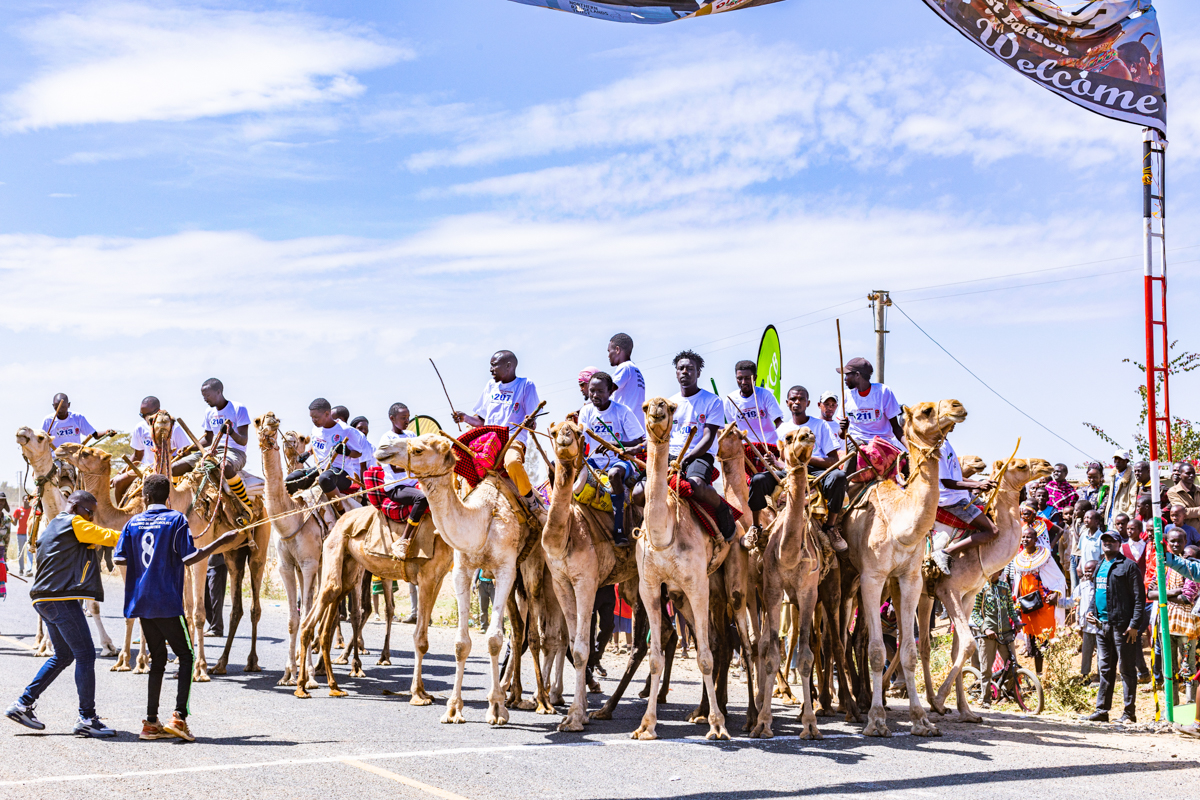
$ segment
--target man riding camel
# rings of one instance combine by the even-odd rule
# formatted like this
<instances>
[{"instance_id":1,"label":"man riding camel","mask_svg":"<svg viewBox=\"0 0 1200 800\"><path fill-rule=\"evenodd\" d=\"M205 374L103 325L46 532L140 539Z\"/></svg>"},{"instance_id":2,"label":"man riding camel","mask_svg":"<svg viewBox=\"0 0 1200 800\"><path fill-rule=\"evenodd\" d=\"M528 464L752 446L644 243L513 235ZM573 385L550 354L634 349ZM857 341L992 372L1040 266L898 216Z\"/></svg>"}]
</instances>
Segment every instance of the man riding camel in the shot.
<instances>
[{"instance_id":1,"label":"man riding camel","mask_svg":"<svg viewBox=\"0 0 1200 800\"><path fill-rule=\"evenodd\" d=\"M84 439L98 433L83 415L69 412L71 404L66 393L57 393L52 400L53 413L44 419L41 427L51 438L54 447L67 443L82 443ZM111 429L99 434L98 438L114 435L116 431Z\"/></svg>"},{"instance_id":2,"label":"man riding camel","mask_svg":"<svg viewBox=\"0 0 1200 800\"><path fill-rule=\"evenodd\" d=\"M611 485L614 520L614 545L624 545L628 543L627 533L624 529L624 515L626 487L631 486L643 476L632 459L634 454L644 450L645 430L641 415L634 412L612 397L616 387L609 373L597 372L591 376L588 386L590 402L581 409L579 424L598 438L619 451L619 456L606 449L594 447L588 461L591 467L607 474ZM580 480L586 480L587 471L581 471Z\"/></svg>"},{"instance_id":3,"label":"man riding camel","mask_svg":"<svg viewBox=\"0 0 1200 800\"><path fill-rule=\"evenodd\" d=\"M852 391L845 398L844 416L839 422L839 435L845 439L847 435L860 445L869 443L871 439L877 436L890 442L902 450L904 432L901 417L902 407L889 387L880 383L872 383L873 365L864 358L853 358L837 371L844 376L846 387Z\"/></svg>"},{"instance_id":4,"label":"man riding camel","mask_svg":"<svg viewBox=\"0 0 1200 800\"><path fill-rule=\"evenodd\" d=\"M996 486L995 480L987 479L979 481L964 480L960 461L947 437L941 446L939 468L940 483L939 492L939 510L950 514L968 525L968 535L932 553L933 560L944 574L949 575L951 571L951 557L954 553L990 542L999 532L997 526L972 500L971 491L989 491ZM947 433L954 431L952 425Z\"/></svg>"},{"instance_id":5,"label":"man riding camel","mask_svg":"<svg viewBox=\"0 0 1200 800\"><path fill-rule=\"evenodd\" d=\"M178 476L191 472L219 438L221 442L214 455L232 492L248 514L252 506L239 473L246 466L246 449L250 419L247 409L242 405L226 399L223 393L223 383L216 378L210 378L201 385L201 395L209 408L204 421L205 432L201 441L204 450L188 453L173 464L172 474Z\"/></svg>"},{"instance_id":6,"label":"man riding camel","mask_svg":"<svg viewBox=\"0 0 1200 800\"><path fill-rule=\"evenodd\" d=\"M134 451L131 460L135 465L147 464L153 471L158 472L160 460L152 433L146 421L148 417L159 412L162 408L159 399L154 396L147 396L141 402L139 410L140 420L131 435L130 444ZM136 476L135 469L130 469L114 477L111 482L115 496L119 500L123 497ZM190 443L186 434L176 421L172 432L170 446L173 454L185 450Z\"/></svg>"},{"instance_id":7,"label":"man riding camel","mask_svg":"<svg viewBox=\"0 0 1200 800\"><path fill-rule=\"evenodd\" d=\"M842 468L831 469L838 461L838 442L831 427L822 420L808 415L807 410L810 403L808 389L798 385L789 389L786 399L791 418L777 427L777 434L781 437L801 427L807 427L813 432L815 439L813 450L808 463L808 470L811 477L824 476L815 484L826 503L827 512L823 528L835 550L840 552L848 550L848 546L841 534L838 522L843 507L847 489L847 474ZM752 479L750 489L750 506L757 522L757 514L766 504L766 496L774 491L777 479L769 473L762 473ZM763 475L768 475L770 485L756 488L755 482L763 482Z\"/></svg>"},{"instance_id":8,"label":"man riding camel","mask_svg":"<svg viewBox=\"0 0 1200 800\"><path fill-rule=\"evenodd\" d=\"M720 532L726 542L731 541L736 531L736 523L730 509L712 486L715 470L715 456L718 448L717 435L725 420L724 407L720 397L697 386L705 361L700 355L688 349L676 354L673 361L680 390L668 400L676 405L669 446L670 455L679 461L683 468L684 478L691 486L694 498L711 510ZM691 435L691 449L685 454L682 449Z\"/></svg>"},{"instance_id":9,"label":"man riding camel","mask_svg":"<svg viewBox=\"0 0 1200 800\"><path fill-rule=\"evenodd\" d=\"M517 358L510 350L500 350L491 357L490 368L492 379L486 386L470 414L458 411L453 412L453 421L465 422L473 427L490 426L506 426L513 441L504 452L504 468L531 511L540 505L534 494L524 464L529 432L519 427L527 416L537 408L540 402L535 384L530 380L516 376ZM530 420L529 427L536 428L536 420Z\"/></svg>"},{"instance_id":10,"label":"man riding camel","mask_svg":"<svg viewBox=\"0 0 1200 800\"><path fill-rule=\"evenodd\" d=\"M401 536L396 555L400 559L406 558L408 546L422 517L428 508L428 501L425 494L419 487L417 479L409 475L407 471L392 464L381 464L388 487L385 491L388 497L401 507L411 506L404 531ZM391 428L380 439L375 449L381 449L402 439L416 437L416 433L407 430L410 420L410 409L403 403L397 402L392 404L388 412Z\"/></svg>"}]
</instances>

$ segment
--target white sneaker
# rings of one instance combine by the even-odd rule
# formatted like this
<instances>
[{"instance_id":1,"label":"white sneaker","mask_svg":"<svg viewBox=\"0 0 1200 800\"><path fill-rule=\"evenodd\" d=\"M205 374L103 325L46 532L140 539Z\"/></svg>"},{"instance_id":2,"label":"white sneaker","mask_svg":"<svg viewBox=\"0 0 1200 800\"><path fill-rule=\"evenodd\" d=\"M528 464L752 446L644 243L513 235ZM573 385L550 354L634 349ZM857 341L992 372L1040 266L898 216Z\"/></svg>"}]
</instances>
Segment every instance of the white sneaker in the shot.
<instances>
[{"instance_id":1,"label":"white sneaker","mask_svg":"<svg viewBox=\"0 0 1200 800\"><path fill-rule=\"evenodd\" d=\"M34 730L44 730L45 726L43 723L36 719L33 706L24 706L18 701L12 704L5 712L7 717L17 723Z\"/></svg>"},{"instance_id":2,"label":"white sneaker","mask_svg":"<svg viewBox=\"0 0 1200 800\"><path fill-rule=\"evenodd\" d=\"M932 559L941 571L947 576L951 574L951 557L943 550L938 549L932 553Z\"/></svg>"},{"instance_id":3,"label":"white sneaker","mask_svg":"<svg viewBox=\"0 0 1200 800\"><path fill-rule=\"evenodd\" d=\"M116 735L116 731L108 727L97 717L88 718L80 717L74 728L73 732L77 736L92 738L108 738Z\"/></svg>"}]
</instances>

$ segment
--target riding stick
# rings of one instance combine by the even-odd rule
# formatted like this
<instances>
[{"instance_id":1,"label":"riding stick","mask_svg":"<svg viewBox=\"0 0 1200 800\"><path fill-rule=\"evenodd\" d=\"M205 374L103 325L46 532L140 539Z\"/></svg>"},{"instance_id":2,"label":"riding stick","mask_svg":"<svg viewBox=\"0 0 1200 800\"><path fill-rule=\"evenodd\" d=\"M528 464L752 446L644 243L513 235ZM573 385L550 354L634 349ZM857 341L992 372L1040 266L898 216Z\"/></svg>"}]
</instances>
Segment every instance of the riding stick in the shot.
<instances>
[{"instance_id":1,"label":"riding stick","mask_svg":"<svg viewBox=\"0 0 1200 800\"><path fill-rule=\"evenodd\" d=\"M610 444L601 439L589 429L584 428L584 432L597 443L601 448L606 449L618 456L618 458L629 460L640 467L645 471L646 465L644 461L633 456L629 456L625 451L617 449Z\"/></svg>"},{"instance_id":2,"label":"riding stick","mask_svg":"<svg viewBox=\"0 0 1200 800\"><path fill-rule=\"evenodd\" d=\"M455 410L441 375L432 358L429 358L430 362L433 367L441 384L445 396L451 409L453 416L457 417L457 412ZM461 432L461 422L456 421L457 429Z\"/></svg>"}]
</instances>

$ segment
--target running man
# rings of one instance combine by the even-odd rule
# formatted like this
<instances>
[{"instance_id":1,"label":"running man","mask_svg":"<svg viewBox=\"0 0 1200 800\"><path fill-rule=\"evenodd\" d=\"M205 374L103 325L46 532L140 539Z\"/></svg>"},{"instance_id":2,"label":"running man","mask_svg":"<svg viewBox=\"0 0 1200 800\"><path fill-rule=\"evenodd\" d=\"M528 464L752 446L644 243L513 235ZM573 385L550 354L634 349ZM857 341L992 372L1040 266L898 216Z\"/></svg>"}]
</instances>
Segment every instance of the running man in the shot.
<instances>
[{"instance_id":1,"label":"running man","mask_svg":"<svg viewBox=\"0 0 1200 800\"><path fill-rule=\"evenodd\" d=\"M147 477L141 491L147 510L129 519L120 535L114 560L126 568L124 614L127 619L139 619L142 633L151 657L148 686L147 713L139 738L145 740L175 737L191 742L196 740L187 723L194 655L183 614L184 568L207 559L211 553L233 542L240 533L231 530L199 550L195 546L184 514L167 508L171 485L168 476L155 474ZM165 725L158 721L159 701L166 664L168 643L179 661L176 705L172 719Z\"/></svg>"}]
</instances>

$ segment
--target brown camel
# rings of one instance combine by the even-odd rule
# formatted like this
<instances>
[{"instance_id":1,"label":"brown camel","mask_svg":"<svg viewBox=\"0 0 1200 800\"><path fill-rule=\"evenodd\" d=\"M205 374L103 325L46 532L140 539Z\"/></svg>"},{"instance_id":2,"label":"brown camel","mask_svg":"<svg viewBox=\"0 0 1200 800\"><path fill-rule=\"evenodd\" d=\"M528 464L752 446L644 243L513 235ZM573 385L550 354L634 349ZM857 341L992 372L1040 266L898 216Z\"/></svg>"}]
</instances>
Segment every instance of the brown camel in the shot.
<instances>
[{"instance_id":1,"label":"brown camel","mask_svg":"<svg viewBox=\"0 0 1200 800\"><path fill-rule=\"evenodd\" d=\"M612 522L602 513L581 505L573 498L573 487L580 470L585 469L583 428L570 421L549 426L557 464L554 487L546 522L542 535L542 547L552 580L554 591L565 616L576 675L575 695L571 706L559 727L560 731L582 731L588 720L587 709L586 669L590 653L590 634L595 595L598 587L634 580L638 572L632 546L615 547L612 540Z\"/></svg>"},{"instance_id":2,"label":"brown camel","mask_svg":"<svg viewBox=\"0 0 1200 800\"><path fill-rule=\"evenodd\" d=\"M758 659L759 689L759 717L750 736L757 738L773 738L771 698L767 687L773 685L780 668L780 617L785 595L797 607L793 619L797 632L800 658L798 667L802 682L801 739L822 738L817 726L813 706L810 674L814 663L810 640L822 569L823 554L816 526L809 517L807 505L808 481L807 466L816 438L808 427L802 427L785 435L781 447L787 472L784 482L786 505L768 530L763 563L763 599L766 621L759 639Z\"/></svg>"},{"instance_id":3,"label":"brown camel","mask_svg":"<svg viewBox=\"0 0 1200 800\"><path fill-rule=\"evenodd\" d=\"M528 647L534 671L535 695L533 700L523 699L522 672L523 658L511 658L503 678L506 695L505 707L534 711L539 714L552 715L557 713L555 706L564 704L562 695L564 662L568 644L567 625L563 610L552 587L553 582L542 549L531 547L525 559L519 563L518 571L522 579L509 597L509 621L512 626L510 642L514 653L521 653Z\"/></svg>"},{"instance_id":4,"label":"brown camel","mask_svg":"<svg viewBox=\"0 0 1200 800\"><path fill-rule=\"evenodd\" d=\"M976 596L992 575L1013 560L1019 548L1022 524L1019 514L1020 489L1031 481L1050 476L1053 467L1048 461L1041 459L1014 459L1005 472L996 491L995 520L999 532L996 537L980 546L966 549L952 555L950 576L940 576L932 586L927 581L917 609L920 635L920 650L928 702L935 712L946 714L945 703L952 685L956 686L959 722L981 722L982 718L970 709L961 679L961 670L978 646L970 629L969 618ZM949 673L935 697L930 667L930 637L929 620L935 597L941 601L952 624L954 636L952 650L955 656ZM993 475L998 475L1005 462L999 461L994 463Z\"/></svg>"},{"instance_id":5,"label":"brown camel","mask_svg":"<svg viewBox=\"0 0 1200 800\"><path fill-rule=\"evenodd\" d=\"M59 471L51 438L42 431L23 426L17 430L16 438L25 459L34 473L38 496L46 523L66 509L66 497L58 482ZM118 651L103 625L99 602L89 601L87 605L101 638L101 656L118 655ZM38 637L35 641L35 656L48 657L52 652L52 643L44 631L39 617ZM117 663L110 671L128 671L129 653L131 645L131 626L127 623L127 632L124 650L120 652ZM142 654L139 660L139 666L145 666L144 644ZM96 497L107 496L107 488ZM149 670L147 666L139 671L143 672ZM31 547L37 543L30 541Z\"/></svg>"},{"instance_id":6,"label":"brown camel","mask_svg":"<svg viewBox=\"0 0 1200 800\"><path fill-rule=\"evenodd\" d=\"M720 567L731 549L730 545L708 536L686 503L670 490L668 482L670 432L676 405L658 396L644 404L648 445L644 528L636 543L639 566L639 593L650 619L651 645L651 687L646 711L639 726L630 736L635 739L650 740L657 738L657 702L664 661L661 637L663 612L660 588L665 583L673 601L678 598L678 609L691 623L696 636L696 662L703 676L705 695L709 705L707 739L729 739L715 689L713 676L714 664L709 621L710 596L709 575Z\"/></svg>"},{"instance_id":7,"label":"brown camel","mask_svg":"<svg viewBox=\"0 0 1200 800\"><path fill-rule=\"evenodd\" d=\"M909 477L904 487L891 480L881 480L866 490L865 504L858 504L843 523L850 561L859 573L863 614L869 634L869 656L872 684L872 702L864 735L890 736L883 700L883 674L886 655L879 612L885 588L897 602L897 618L902 626L912 623L922 589L921 563L927 534L933 527L939 494L939 451L949 429L966 418L966 409L956 400L943 400L938 403L926 402L903 408L905 437L909 452ZM900 662L904 669L909 698L912 734L922 736L940 735L920 703L914 678L918 652L911 636L899 636Z\"/></svg>"},{"instance_id":8,"label":"brown camel","mask_svg":"<svg viewBox=\"0 0 1200 800\"><path fill-rule=\"evenodd\" d=\"M261 615L261 590L266 564L271 528L265 517L262 497L254 497L251 504L252 526L219 552L224 553L232 599L232 608L223 651L216 665L209 671L204 644L205 612L204 595L207 567L203 562L190 566L184 593L185 617L188 623L195 656L194 681L207 683L212 675L226 675L230 653L244 610L242 579L248 570L252 597L251 616L251 644L244 672L260 672L257 655L257 628ZM202 547L237 526L227 513L229 505L222 500L210 509L204 499L211 487L202 461L194 471L184 476L171 490L169 505L175 509L191 510L188 521L195 545ZM171 453L170 438L176 421L167 411L159 410L147 420L159 453ZM161 459L157 466L160 474L170 475L170 457ZM198 489L203 496L197 501Z\"/></svg>"},{"instance_id":9,"label":"brown camel","mask_svg":"<svg viewBox=\"0 0 1200 800\"><path fill-rule=\"evenodd\" d=\"M276 550L279 560L279 573L285 589L289 614L288 628L290 639L288 657L283 676L277 685L292 685L296 684L297 662L302 656L297 647L301 619L312 607L319 575L323 540L327 528L320 516L320 510L305 513L306 504L290 495L283 484L285 475L278 442L279 420L271 411L253 420L262 457L265 482L264 508L277 535ZM311 669L311 650L302 655L309 660Z\"/></svg>"},{"instance_id":10,"label":"brown camel","mask_svg":"<svg viewBox=\"0 0 1200 800\"><path fill-rule=\"evenodd\" d=\"M456 641L456 675L452 696L442 719L442 723L462 723L466 721L463 711L462 688L466 662L472 648L469 627L471 580L477 569L495 577L495 600L486 634L491 665L491 680L486 721L493 725L507 724L509 716L500 682L499 658L503 643L502 617L516 579L518 558L529 537L541 533L531 528L520 500L498 474L490 473L464 499L456 490L454 472L454 440L441 431L392 443L377 450L375 456L378 461L402 466L418 479L428 498L433 519L441 536L455 550L453 574L458 606L458 637Z\"/></svg>"},{"instance_id":11,"label":"brown camel","mask_svg":"<svg viewBox=\"0 0 1200 800\"><path fill-rule=\"evenodd\" d=\"M967 455L960 457L960 465L963 476L963 480L969 480L972 476L987 470L987 463L979 456L975 455Z\"/></svg>"}]
</instances>

